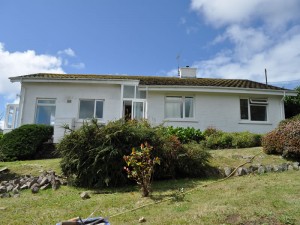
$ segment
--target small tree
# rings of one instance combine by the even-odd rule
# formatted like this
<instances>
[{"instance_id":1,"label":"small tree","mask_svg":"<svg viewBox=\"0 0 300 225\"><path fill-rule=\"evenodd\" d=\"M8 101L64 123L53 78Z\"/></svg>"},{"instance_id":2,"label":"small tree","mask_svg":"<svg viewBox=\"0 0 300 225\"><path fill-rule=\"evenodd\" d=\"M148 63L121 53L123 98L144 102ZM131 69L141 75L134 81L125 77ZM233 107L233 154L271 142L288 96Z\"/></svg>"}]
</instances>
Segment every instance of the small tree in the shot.
<instances>
[{"instance_id":1,"label":"small tree","mask_svg":"<svg viewBox=\"0 0 300 225\"><path fill-rule=\"evenodd\" d=\"M151 156L151 152L153 148L147 143L143 144L142 143L139 151L137 151L133 148L131 153L129 156L125 156L123 157L125 161L127 166L124 167L124 168L128 175L128 178L135 180L140 187L142 192L142 196L144 197L148 197L150 193L151 189L152 176L154 171L154 165L156 164L160 164L160 158L156 157L152 159Z\"/></svg>"}]
</instances>

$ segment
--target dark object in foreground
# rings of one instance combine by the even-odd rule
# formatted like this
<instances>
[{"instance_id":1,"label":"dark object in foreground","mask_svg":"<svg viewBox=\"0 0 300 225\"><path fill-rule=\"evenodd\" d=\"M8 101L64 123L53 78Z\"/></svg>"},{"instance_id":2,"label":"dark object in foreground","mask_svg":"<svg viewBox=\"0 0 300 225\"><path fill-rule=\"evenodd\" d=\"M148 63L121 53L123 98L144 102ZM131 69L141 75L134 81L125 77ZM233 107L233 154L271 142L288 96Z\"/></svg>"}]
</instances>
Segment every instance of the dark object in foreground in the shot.
<instances>
[{"instance_id":1,"label":"dark object in foreground","mask_svg":"<svg viewBox=\"0 0 300 225\"><path fill-rule=\"evenodd\" d=\"M79 217L71 219L70 220L58 223L55 225L110 225L110 224L107 219L100 217L96 217L92 218L82 219Z\"/></svg>"}]
</instances>

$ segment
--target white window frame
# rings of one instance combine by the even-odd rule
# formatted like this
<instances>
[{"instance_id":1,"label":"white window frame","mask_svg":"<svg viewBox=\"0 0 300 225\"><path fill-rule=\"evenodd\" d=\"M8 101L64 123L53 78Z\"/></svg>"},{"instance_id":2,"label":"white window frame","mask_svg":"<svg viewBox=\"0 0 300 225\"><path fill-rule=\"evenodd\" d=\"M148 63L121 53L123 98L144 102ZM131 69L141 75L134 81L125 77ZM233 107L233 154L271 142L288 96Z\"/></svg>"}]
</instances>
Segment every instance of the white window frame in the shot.
<instances>
[{"instance_id":1,"label":"white window frame","mask_svg":"<svg viewBox=\"0 0 300 225\"><path fill-rule=\"evenodd\" d=\"M165 95L164 110L164 118L167 120L194 120L195 118L195 98L194 96L186 95L167 95L166 97ZM167 117L166 103L168 102L167 98L173 98L171 97L177 98L181 98L182 108L182 117ZM190 98L193 99L192 112L193 113L192 117L186 116L185 113L185 106L186 108L185 100L186 98Z\"/></svg>"},{"instance_id":2,"label":"white window frame","mask_svg":"<svg viewBox=\"0 0 300 225\"><path fill-rule=\"evenodd\" d=\"M268 99L266 98L246 98L242 97L241 99L240 97L240 120L243 121L247 121L255 123L264 123L268 122L269 117L268 108ZM251 106L258 106L265 107L266 116L266 120L253 120L251 117ZM248 119L242 119L241 116L241 100L247 100L248 106L247 104L248 112Z\"/></svg>"},{"instance_id":3,"label":"white window frame","mask_svg":"<svg viewBox=\"0 0 300 225\"><path fill-rule=\"evenodd\" d=\"M104 105L105 100L103 99L79 99L78 115L78 119L81 120L89 120L94 119L94 118L99 120L103 120L104 116L104 109L105 103ZM81 101L92 101L94 102L93 117L91 118L80 118L80 111ZM103 104L102 118L100 118L96 117L96 103L98 102L102 102Z\"/></svg>"},{"instance_id":4,"label":"white window frame","mask_svg":"<svg viewBox=\"0 0 300 225\"><path fill-rule=\"evenodd\" d=\"M56 98L37 98L36 101L35 115L34 119L34 123L37 124L37 119L38 107L41 106L53 106L55 107L55 111L54 116L55 118L56 110ZM47 101L52 100L55 102L53 103L39 103L39 100L43 101L41 100L43 100ZM48 125L54 126L55 122L54 120L52 123L50 118L50 124Z\"/></svg>"}]
</instances>

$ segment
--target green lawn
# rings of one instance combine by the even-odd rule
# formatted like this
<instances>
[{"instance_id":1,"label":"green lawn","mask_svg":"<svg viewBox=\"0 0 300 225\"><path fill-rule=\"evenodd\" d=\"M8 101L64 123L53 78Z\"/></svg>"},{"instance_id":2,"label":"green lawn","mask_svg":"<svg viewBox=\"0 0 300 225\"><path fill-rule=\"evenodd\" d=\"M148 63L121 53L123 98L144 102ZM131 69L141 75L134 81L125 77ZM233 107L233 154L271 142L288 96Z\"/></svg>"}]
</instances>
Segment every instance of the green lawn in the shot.
<instances>
[{"instance_id":1,"label":"green lawn","mask_svg":"<svg viewBox=\"0 0 300 225\"><path fill-rule=\"evenodd\" d=\"M90 189L91 198L87 200L81 200L79 194L85 189L64 186L56 191L46 190L34 195L27 190L22 192L20 198L6 198L0 199L0 206L1 224L54 224L62 220L78 216L86 217L96 210L94 216L113 216L108 220L113 224L138 224L139 217L145 217L146 221L144 224L245 224L300 224L300 171L288 171L280 173L272 173L261 175L251 175L240 177L234 177L221 182L213 179L186 179L155 182L153 186L154 191L151 198L142 198L136 187L128 187L120 189L112 189L96 191ZM10 163L0 163L0 168L7 165L12 173L23 174L28 172L34 174L38 173L43 169L58 169L59 160L49 160L29 161ZM251 148L253 149L224 150L212 151L213 157L211 163L217 166L227 165L232 166L237 165L246 160L233 155L253 155L261 152L261 148ZM255 160L269 164L285 161L277 156L268 156L262 153ZM116 216L119 213L137 208L146 204L150 204L143 208ZM184 196L178 194L182 187Z\"/></svg>"}]
</instances>

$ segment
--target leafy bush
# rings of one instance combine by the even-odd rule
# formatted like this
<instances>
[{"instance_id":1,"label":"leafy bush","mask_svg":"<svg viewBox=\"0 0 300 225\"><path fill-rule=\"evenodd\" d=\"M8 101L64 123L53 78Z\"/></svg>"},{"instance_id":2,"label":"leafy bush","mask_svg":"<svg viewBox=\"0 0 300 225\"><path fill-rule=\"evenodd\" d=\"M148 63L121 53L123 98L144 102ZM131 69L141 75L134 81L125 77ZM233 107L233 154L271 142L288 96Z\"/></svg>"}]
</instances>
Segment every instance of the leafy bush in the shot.
<instances>
[{"instance_id":1,"label":"leafy bush","mask_svg":"<svg viewBox=\"0 0 300 225\"><path fill-rule=\"evenodd\" d=\"M0 151L2 154L3 160L7 161L31 159L36 153L43 143L51 138L53 134L53 128L52 126L37 124L31 124L29 125L24 125L20 127L15 129L8 133L6 133L0 141Z\"/></svg>"},{"instance_id":2,"label":"leafy bush","mask_svg":"<svg viewBox=\"0 0 300 225\"><path fill-rule=\"evenodd\" d=\"M165 128L165 131L167 135L173 135L177 136L180 142L184 144L187 143L194 141L198 143L202 140L204 139L204 137L201 131L192 127L186 127L188 128L180 127L176 127L170 126Z\"/></svg>"},{"instance_id":3,"label":"leafy bush","mask_svg":"<svg viewBox=\"0 0 300 225\"><path fill-rule=\"evenodd\" d=\"M132 148L138 148L141 144L146 142L153 146L152 157L159 157L161 164L160 166L156 165L154 169L154 179L162 179L177 176L177 171L182 171L181 164L176 163L180 154L185 154L186 150L179 141L177 137L166 135L162 127L151 127L147 121L141 121L141 122L129 120L129 121L120 120L108 123L106 126L99 126L94 119L90 124L86 123L79 129L70 133L64 137L57 147L58 151L62 157L61 166L64 173L68 176L74 178L74 184L79 186L92 187L101 187L106 185L113 186L119 186L128 183L128 179L123 169L126 164L122 157L125 155L130 155ZM190 155L185 156L191 161L195 160ZM194 169L190 167L190 172Z\"/></svg>"},{"instance_id":4,"label":"leafy bush","mask_svg":"<svg viewBox=\"0 0 300 225\"><path fill-rule=\"evenodd\" d=\"M4 133L0 132L0 140L3 138L3 134Z\"/></svg>"},{"instance_id":5,"label":"leafy bush","mask_svg":"<svg viewBox=\"0 0 300 225\"><path fill-rule=\"evenodd\" d=\"M243 132L233 133L232 147L237 148L248 148L252 147L261 146L261 135L257 134L249 133L251 132L245 131L247 132Z\"/></svg>"},{"instance_id":6,"label":"leafy bush","mask_svg":"<svg viewBox=\"0 0 300 225\"><path fill-rule=\"evenodd\" d=\"M300 159L300 121L299 117L294 118L289 120L286 120L279 125L276 129L270 132L263 137L262 143L264 151L268 154L281 154L286 157L292 157L290 158Z\"/></svg>"},{"instance_id":7,"label":"leafy bush","mask_svg":"<svg viewBox=\"0 0 300 225\"><path fill-rule=\"evenodd\" d=\"M205 141L203 141L204 145L208 148L213 149L237 148L244 148L260 146L261 144L261 135L248 132L233 132L235 133L225 132L221 131L214 128L209 128L204 131Z\"/></svg>"},{"instance_id":8,"label":"leafy bush","mask_svg":"<svg viewBox=\"0 0 300 225\"><path fill-rule=\"evenodd\" d=\"M218 149L231 148L232 146L233 134L224 132L222 131L217 131L217 132L212 134L206 138L205 145L207 148L214 149Z\"/></svg>"},{"instance_id":9,"label":"leafy bush","mask_svg":"<svg viewBox=\"0 0 300 225\"><path fill-rule=\"evenodd\" d=\"M211 156L209 152L204 148L200 145L192 143L190 143L183 145L183 147L184 151L180 154L177 156L176 165L177 163L177 168L176 172L178 177L199 177L204 176L204 172L205 172L208 165L209 160Z\"/></svg>"},{"instance_id":10,"label":"leafy bush","mask_svg":"<svg viewBox=\"0 0 300 225\"><path fill-rule=\"evenodd\" d=\"M131 154L123 157L126 163L126 167L124 167L124 168L128 175L128 178L135 180L140 187L142 193L142 197L148 197L150 193L151 189L152 177L154 170L154 165L156 164L160 164L160 160L158 157L152 158L151 155L151 150L153 149L146 141L145 145L143 144L142 143L140 149L137 149L133 148Z\"/></svg>"}]
</instances>

